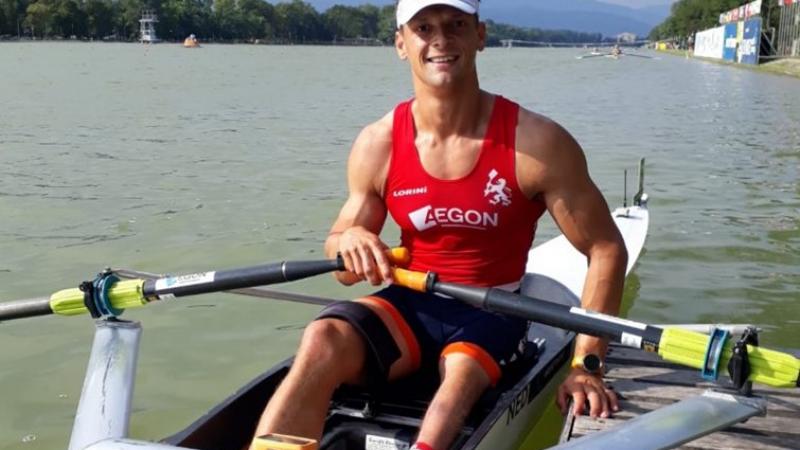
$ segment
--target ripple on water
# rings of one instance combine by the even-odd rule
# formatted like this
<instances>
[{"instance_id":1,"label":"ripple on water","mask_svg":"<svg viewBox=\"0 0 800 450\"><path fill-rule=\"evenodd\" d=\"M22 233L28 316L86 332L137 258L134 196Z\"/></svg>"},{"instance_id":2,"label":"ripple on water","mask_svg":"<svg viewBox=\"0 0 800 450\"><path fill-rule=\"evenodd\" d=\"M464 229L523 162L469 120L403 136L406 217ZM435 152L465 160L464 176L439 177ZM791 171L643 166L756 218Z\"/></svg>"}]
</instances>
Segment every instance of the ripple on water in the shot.
<instances>
[{"instance_id":1,"label":"ripple on water","mask_svg":"<svg viewBox=\"0 0 800 450\"><path fill-rule=\"evenodd\" d=\"M685 247L673 249L650 249L649 257L664 260L681 260L695 262L715 263L720 264L736 264L741 262L756 263L763 263L790 266L800 266L800 255L788 254L784 252L753 246L730 245L728 246L711 246Z\"/></svg>"}]
</instances>

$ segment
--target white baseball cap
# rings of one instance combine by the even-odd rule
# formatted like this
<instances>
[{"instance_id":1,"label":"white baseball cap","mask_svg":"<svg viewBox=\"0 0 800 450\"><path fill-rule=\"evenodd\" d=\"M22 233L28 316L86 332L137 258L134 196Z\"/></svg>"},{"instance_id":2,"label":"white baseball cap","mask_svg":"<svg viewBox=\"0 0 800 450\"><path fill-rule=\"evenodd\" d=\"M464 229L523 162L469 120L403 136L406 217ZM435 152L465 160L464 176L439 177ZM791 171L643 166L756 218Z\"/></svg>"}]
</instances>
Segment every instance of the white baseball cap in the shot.
<instances>
[{"instance_id":1,"label":"white baseball cap","mask_svg":"<svg viewBox=\"0 0 800 450\"><path fill-rule=\"evenodd\" d=\"M396 12L397 28L411 20L419 11L429 6L436 5L441 5L450 6L460 10L468 14L477 14L479 9L479 0L400 0L397 6Z\"/></svg>"}]
</instances>

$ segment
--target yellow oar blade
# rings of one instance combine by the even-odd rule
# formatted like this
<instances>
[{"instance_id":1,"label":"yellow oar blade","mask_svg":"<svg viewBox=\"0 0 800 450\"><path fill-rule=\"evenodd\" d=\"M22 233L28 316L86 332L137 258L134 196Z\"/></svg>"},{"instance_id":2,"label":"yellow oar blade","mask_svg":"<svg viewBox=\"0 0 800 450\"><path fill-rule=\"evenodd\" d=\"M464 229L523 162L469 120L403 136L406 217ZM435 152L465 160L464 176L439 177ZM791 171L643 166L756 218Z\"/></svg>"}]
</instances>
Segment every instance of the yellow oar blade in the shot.
<instances>
[{"instance_id":1,"label":"yellow oar blade","mask_svg":"<svg viewBox=\"0 0 800 450\"><path fill-rule=\"evenodd\" d=\"M747 345L748 358L750 365L750 374L748 379L753 382L775 387L795 387L800 373L800 359L788 354L755 346ZM702 370L709 338L707 335L674 327L664 328L659 346L658 353L664 360ZM734 344L729 338L724 347L720 360L720 370L726 367L732 355Z\"/></svg>"},{"instance_id":2,"label":"yellow oar blade","mask_svg":"<svg viewBox=\"0 0 800 450\"><path fill-rule=\"evenodd\" d=\"M147 302L143 294L144 280L138 279L133 280L118 281L109 289L108 294L111 305L116 309L122 310L135 307L144 306ZM83 314L88 312L84 302L84 292L77 288L71 288L62 290L55 293L50 297L50 305L53 313L67 316Z\"/></svg>"}]
</instances>

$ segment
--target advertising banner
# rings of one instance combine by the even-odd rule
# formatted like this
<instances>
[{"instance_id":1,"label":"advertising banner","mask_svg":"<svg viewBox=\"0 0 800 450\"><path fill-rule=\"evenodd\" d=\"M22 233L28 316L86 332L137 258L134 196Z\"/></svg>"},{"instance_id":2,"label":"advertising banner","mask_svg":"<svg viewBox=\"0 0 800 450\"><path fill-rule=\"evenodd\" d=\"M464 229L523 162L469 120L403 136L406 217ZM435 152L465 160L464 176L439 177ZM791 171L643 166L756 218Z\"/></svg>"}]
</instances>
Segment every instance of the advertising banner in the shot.
<instances>
[{"instance_id":1,"label":"advertising banner","mask_svg":"<svg viewBox=\"0 0 800 450\"><path fill-rule=\"evenodd\" d=\"M729 23L724 26L724 40L723 59L730 62L736 62L737 58L737 49L741 41L738 37L738 28L737 23Z\"/></svg>"},{"instance_id":2,"label":"advertising banner","mask_svg":"<svg viewBox=\"0 0 800 450\"><path fill-rule=\"evenodd\" d=\"M757 0L720 14L719 23L724 24L748 19L752 17L760 14L762 6L762 0ZM792 1L800 1L800 0L777 0L781 2Z\"/></svg>"},{"instance_id":3,"label":"advertising banner","mask_svg":"<svg viewBox=\"0 0 800 450\"><path fill-rule=\"evenodd\" d=\"M723 55L725 36L725 29L724 25L719 27L702 31L696 33L694 43L694 55L696 56L709 58L722 59Z\"/></svg>"},{"instance_id":4,"label":"advertising banner","mask_svg":"<svg viewBox=\"0 0 800 450\"><path fill-rule=\"evenodd\" d=\"M737 57L738 62L745 64L758 64L759 58L761 27L761 18L756 18L746 21L744 24L743 38L738 48Z\"/></svg>"}]
</instances>

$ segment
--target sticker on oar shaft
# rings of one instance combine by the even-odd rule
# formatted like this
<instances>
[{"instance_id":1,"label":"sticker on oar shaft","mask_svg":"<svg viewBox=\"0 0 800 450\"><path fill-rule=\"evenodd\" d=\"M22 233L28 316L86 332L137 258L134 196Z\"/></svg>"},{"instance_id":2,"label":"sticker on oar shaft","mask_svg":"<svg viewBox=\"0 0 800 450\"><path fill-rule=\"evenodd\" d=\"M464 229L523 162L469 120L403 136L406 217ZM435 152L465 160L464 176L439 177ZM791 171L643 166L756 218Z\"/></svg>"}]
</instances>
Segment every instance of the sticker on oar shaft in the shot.
<instances>
[{"instance_id":1,"label":"sticker on oar shaft","mask_svg":"<svg viewBox=\"0 0 800 450\"><path fill-rule=\"evenodd\" d=\"M620 343L621 344L627 347L637 348L637 349L641 348L642 342L642 337L638 335L631 334L626 332L621 332Z\"/></svg>"},{"instance_id":2,"label":"sticker on oar shaft","mask_svg":"<svg viewBox=\"0 0 800 450\"><path fill-rule=\"evenodd\" d=\"M572 307L569 312L592 322L586 325L585 333L605 336L627 347L642 349L652 352L657 351L663 330L646 324L576 307Z\"/></svg>"},{"instance_id":3,"label":"sticker on oar shaft","mask_svg":"<svg viewBox=\"0 0 800 450\"><path fill-rule=\"evenodd\" d=\"M212 271L210 272L203 272L163 278L156 280L155 285L155 290L159 299L170 299L176 297L172 292L177 289L185 287L214 282L216 271ZM158 292L167 290L170 291L162 294Z\"/></svg>"},{"instance_id":4,"label":"sticker on oar shaft","mask_svg":"<svg viewBox=\"0 0 800 450\"><path fill-rule=\"evenodd\" d=\"M571 313L590 317L628 327L642 330L646 329L647 325L643 323L632 321L609 315L576 307L573 307L569 309Z\"/></svg>"}]
</instances>

